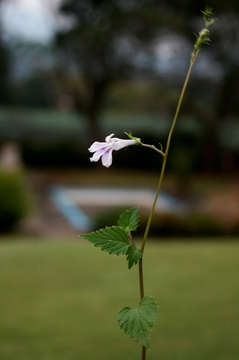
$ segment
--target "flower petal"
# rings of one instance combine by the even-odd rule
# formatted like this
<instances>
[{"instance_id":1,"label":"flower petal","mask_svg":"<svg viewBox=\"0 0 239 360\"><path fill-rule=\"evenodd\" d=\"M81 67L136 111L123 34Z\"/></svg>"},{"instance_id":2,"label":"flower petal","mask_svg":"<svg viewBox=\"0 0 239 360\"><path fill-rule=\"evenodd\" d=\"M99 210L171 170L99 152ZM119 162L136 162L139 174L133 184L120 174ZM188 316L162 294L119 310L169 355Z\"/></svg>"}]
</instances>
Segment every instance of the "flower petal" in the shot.
<instances>
[{"instance_id":1,"label":"flower petal","mask_svg":"<svg viewBox=\"0 0 239 360\"><path fill-rule=\"evenodd\" d=\"M94 152L99 150L103 147L107 145L107 143L103 142L94 142L90 147L88 150L91 152Z\"/></svg>"},{"instance_id":2,"label":"flower petal","mask_svg":"<svg viewBox=\"0 0 239 360\"><path fill-rule=\"evenodd\" d=\"M108 167L110 167L112 163L112 153L113 149L109 149L108 151L103 154L102 158L102 162L103 166Z\"/></svg>"},{"instance_id":3,"label":"flower petal","mask_svg":"<svg viewBox=\"0 0 239 360\"><path fill-rule=\"evenodd\" d=\"M135 145L137 143L136 140L130 140L118 139L118 141L115 141L113 144L113 149L115 150L119 150L123 148L131 145Z\"/></svg>"},{"instance_id":4,"label":"flower petal","mask_svg":"<svg viewBox=\"0 0 239 360\"><path fill-rule=\"evenodd\" d=\"M90 159L91 162L97 162L100 158L105 152L106 151L98 150L100 151L96 151Z\"/></svg>"},{"instance_id":5,"label":"flower petal","mask_svg":"<svg viewBox=\"0 0 239 360\"><path fill-rule=\"evenodd\" d=\"M105 139L106 142L110 142L112 137L114 136L113 132L112 134L108 135Z\"/></svg>"}]
</instances>

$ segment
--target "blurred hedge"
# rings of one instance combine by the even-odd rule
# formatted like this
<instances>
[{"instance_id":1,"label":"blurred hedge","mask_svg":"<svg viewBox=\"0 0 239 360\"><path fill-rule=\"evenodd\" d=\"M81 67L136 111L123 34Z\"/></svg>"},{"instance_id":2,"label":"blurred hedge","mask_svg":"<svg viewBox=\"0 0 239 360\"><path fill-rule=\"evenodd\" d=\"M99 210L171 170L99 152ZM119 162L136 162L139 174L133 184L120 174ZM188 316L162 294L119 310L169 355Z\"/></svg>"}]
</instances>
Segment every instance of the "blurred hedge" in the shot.
<instances>
[{"instance_id":1,"label":"blurred hedge","mask_svg":"<svg viewBox=\"0 0 239 360\"><path fill-rule=\"evenodd\" d=\"M220 220L207 214L195 213L181 214L171 214L167 213L155 214L152 221L150 232L150 237L156 237L162 239L162 238L175 237L213 236L238 235L239 233L239 223L238 226L229 227ZM117 220L124 209L116 207L106 210L95 216L94 221L94 230L107 226L109 226L117 223ZM136 235L142 237L146 224L147 218L147 214L143 212L144 213L140 213L140 223Z\"/></svg>"},{"instance_id":2,"label":"blurred hedge","mask_svg":"<svg viewBox=\"0 0 239 360\"><path fill-rule=\"evenodd\" d=\"M23 158L25 165L32 167L90 167L94 166L89 160L88 146L90 145L87 134L87 122L82 115L71 113L50 110L8 109L0 108L0 144L9 141L17 141L21 149ZM95 140L103 140L107 134L114 133L118 137L125 137L124 131L130 131L136 136L142 138L145 143L159 144L159 141L165 144L170 119L164 116L146 113L125 112L112 110L105 112L100 120L102 131L101 139ZM174 141L177 141L177 151L181 153L177 158L177 162L169 162L168 169L174 171L178 171L178 168L188 171L195 170L198 165L200 142L200 125L194 118L186 117L179 124L176 131ZM114 164L115 168L130 168L150 170L159 169L161 159L158 154L151 151L149 157L149 150L137 147L133 150L129 148L118 152L114 157ZM175 158L172 155L170 159Z\"/></svg>"},{"instance_id":3,"label":"blurred hedge","mask_svg":"<svg viewBox=\"0 0 239 360\"><path fill-rule=\"evenodd\" d=\"M20 172L8 172L0 169L0 232L4 232L8 231L13 230L18 223L26 216L29 210L29 203L28 190L24 181L23 176Z\"/></svg>"},{"instance_id":4,"label":"blurred hedge","mask_svg":"<svg viewBox=\"0 0 239 360\"><path fill-rule=\"evenodd\" d=\"M31 110L22 108L0 108L0 144L10 141L18 142L22 151L24 163L31 167L87 167L98 166L89 162L88 148L90 144L88 138L87 121L81 114L52 110ZM183 175L184 173L197 172L205 169L207 156L205 142L205 125L195 116L183 115L177 125L173 139L173 143L167 167L168 171ZM166 113L157 113L129 111L122 111L111 109L104 112L99 120L102 132L98 140L103 140L107 134L113 133L118 137L124 137L124 131L132 132L136 136L142 138L145 143L151 143L159 146L159 141L165 146L166 139L171 119ZM228 164L232 163L231 168L236 170L239 154L239 144L236 136L239 132L239 126L234 119L218 124L217 143L215 169L228 170ZM161 160L157 153L138 147L126 149L119 152L114 157L114 167L147 170L159 169Z\"/></svg>"}]
</instances>

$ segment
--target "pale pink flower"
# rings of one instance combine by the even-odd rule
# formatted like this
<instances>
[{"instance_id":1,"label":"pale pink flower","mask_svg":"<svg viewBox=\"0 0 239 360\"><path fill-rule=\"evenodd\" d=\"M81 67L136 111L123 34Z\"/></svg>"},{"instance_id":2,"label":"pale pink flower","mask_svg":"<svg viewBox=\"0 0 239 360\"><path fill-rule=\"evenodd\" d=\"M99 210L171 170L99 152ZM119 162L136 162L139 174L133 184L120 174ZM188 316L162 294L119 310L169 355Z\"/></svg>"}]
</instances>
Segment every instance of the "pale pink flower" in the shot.
<instances>
[{"instance_id":1,"label":"pale pink flower","mask_svg":"<svg viewBox=\"0 0 239 360\"><path fill-rule=\"evenodd\" d=\"M110 167L112 163L112 154L113 150L117 151L125 147L136 144L138 142L135 140L129 140L121 139L113 137L114 135L113 133L105 138L105 142L95 142L92 144L88 150L92 153L94 153L92 157L91 156L90 161L95 162L97 162L101 157L102 163L102 165L106 167Z\"/></svg>"}]
</instances>

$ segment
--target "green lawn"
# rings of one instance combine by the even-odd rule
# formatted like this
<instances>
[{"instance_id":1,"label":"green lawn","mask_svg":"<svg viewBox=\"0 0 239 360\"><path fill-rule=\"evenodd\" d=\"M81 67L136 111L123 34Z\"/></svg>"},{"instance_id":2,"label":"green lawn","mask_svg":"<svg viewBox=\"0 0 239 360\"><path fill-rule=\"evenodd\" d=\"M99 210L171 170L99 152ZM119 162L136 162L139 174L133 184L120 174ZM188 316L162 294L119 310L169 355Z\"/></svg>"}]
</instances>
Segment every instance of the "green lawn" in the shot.
<instances>
[{"instance_id":1,"label":"green lawn","mask_svg":"<svg viewBox=\"0 0 239 360\"><path fill-rule=\"evenodd\" d=\"M134 305L137 301L138 294L136 269L128 271L123 259L104 254L84 241L72 241L67 242L29 241L10 242L0 241L0 262L1 266L0 277L0 360L7 360L122 360L140 360L138 345L127 338L118 327L116 320L117 313L124 305ZM152 335L152 348L147 355L149 360L239 360L239 288L238 281L239 259L239 242L227 241L228 242L164 243L159 245L151 244L146 250L145 262L146 294L156 296L160 307L159 320Z\"/></svg>"}]
</instances>

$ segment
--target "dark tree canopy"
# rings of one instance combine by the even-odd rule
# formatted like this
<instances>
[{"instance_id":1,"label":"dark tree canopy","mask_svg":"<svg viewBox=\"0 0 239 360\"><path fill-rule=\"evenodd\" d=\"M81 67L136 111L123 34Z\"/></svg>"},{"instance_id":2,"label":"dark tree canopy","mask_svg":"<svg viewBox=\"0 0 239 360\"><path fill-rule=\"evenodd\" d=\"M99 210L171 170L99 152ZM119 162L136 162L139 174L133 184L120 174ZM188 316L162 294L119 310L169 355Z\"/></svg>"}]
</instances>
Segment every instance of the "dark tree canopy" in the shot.
<instances>
[{"instance_id":1,"label":"dark tree canopy","mask_svg":"<svg viewBox=\"0 0 239 360\"><path fill-rule=\"evenodd\" d=\"M209 52L222 66L229 73L238 61L238 40L235 35L239 30L239 23L238 19L239 5L238 0L228 0L227 2L220 0L205 1L183 0L158 1L154 0L64 0L60 10L72 23L72 27L67 31L62 32L57 35L57 47L62 50L61 55L64 60L65 68L74 70L74 80L71 85L71 93L74 98L77 109L85 114L88 120L91 137L98 136L99 130L98 118L108 89L112 82L118 79L131 77L137 69L152 70L150 66L144 68L142 54L152 55L154 41L158 39L162 31L166 31L179 34L194 42L194 32L199 30L199 22L201 11L208 5L214 8L219 19L213 30L213 42Z\"/></svg>"},{"instance_id":2,"label":"dark tree canopy","mask_svg":"<svg viewBox=\"0 0 239 360\"><path fill-rule=\"evenodd\" d=\"M173 17L173 22L169 12L166 17L161 6L158 5L158 1L123 0L119 1L82 0L82 1L68 0L63 2L61 10L67 16L72 19L73 25L69 31L58 34L57 41L58 46L63 49L66 57L66 66L72 66L77 69L83 84L82 88L75 86L74 90L75 96L75 101L79 110L84 112L89 120L91 135L93 138L99 131L97 119L102 106L104 96L110 84L115 80L132 76L136 68L141 65L140 54L152 51L152 43L158 37L160 29L169 22L175 23L180 28L181 17Z\"/></svg>"}]
</instances>

